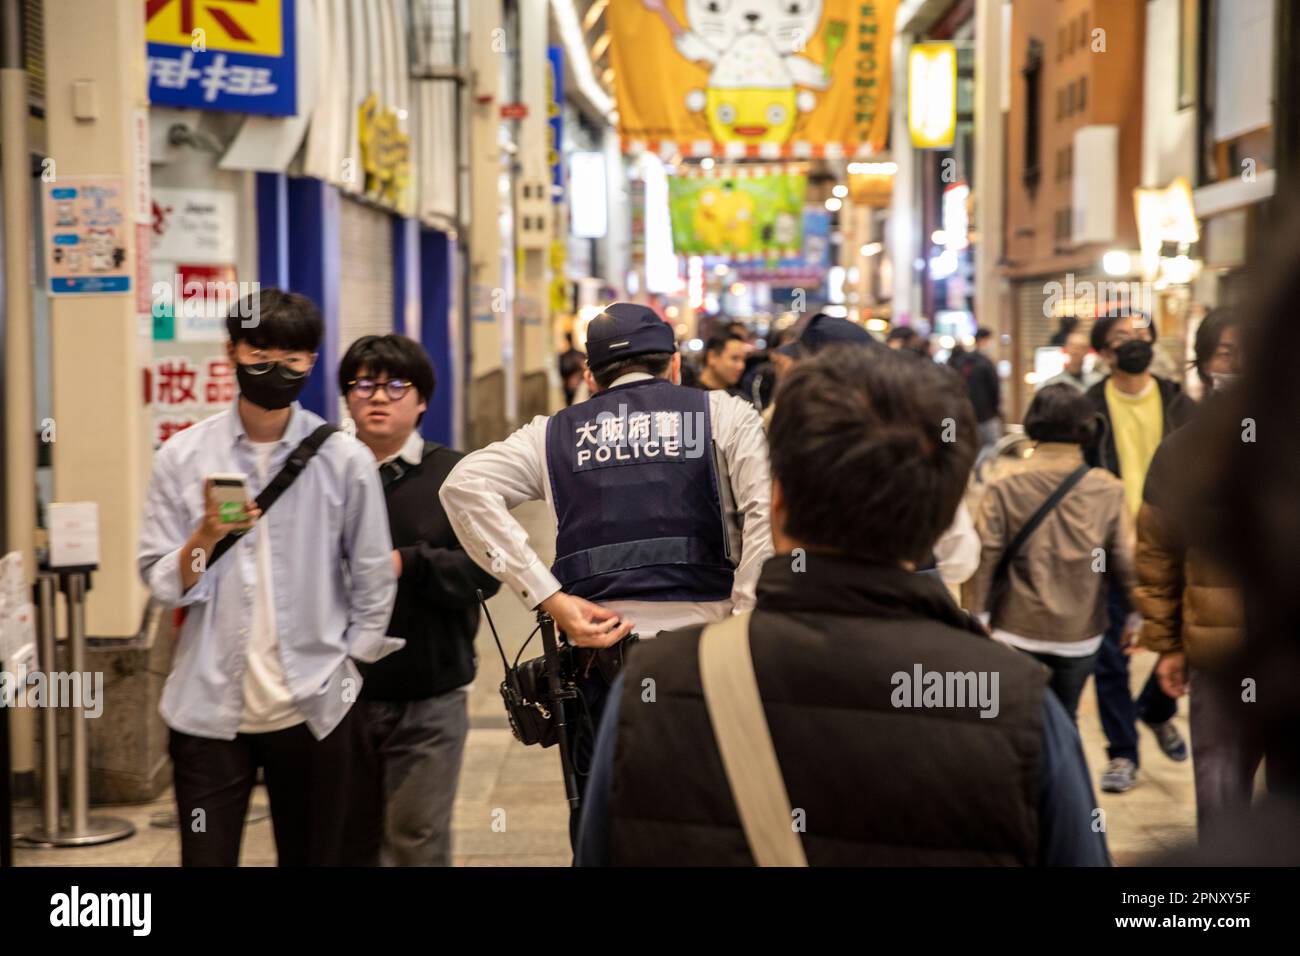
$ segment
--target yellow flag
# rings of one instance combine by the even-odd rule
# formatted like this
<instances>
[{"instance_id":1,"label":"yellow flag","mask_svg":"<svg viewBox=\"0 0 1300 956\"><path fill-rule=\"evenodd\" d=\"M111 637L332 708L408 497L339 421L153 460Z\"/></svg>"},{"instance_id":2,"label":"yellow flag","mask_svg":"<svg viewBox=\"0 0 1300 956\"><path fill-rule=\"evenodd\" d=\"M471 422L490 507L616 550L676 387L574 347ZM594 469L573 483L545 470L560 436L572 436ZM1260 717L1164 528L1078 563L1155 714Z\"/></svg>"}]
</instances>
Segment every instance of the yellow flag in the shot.
<instances>
[{"instance_id":1,"label":"yellow flag","mask_svg":"<svg viewBox=\"0 0 1300 956\"><path fill-rule=\"evenodd\" d=\"M621 133L625 150L647 149L665 155L773 158L784 157L867 157L883 149L888 136L891 48L897 0L611 0L608 17Z\"/></svg>"}]
</instances>

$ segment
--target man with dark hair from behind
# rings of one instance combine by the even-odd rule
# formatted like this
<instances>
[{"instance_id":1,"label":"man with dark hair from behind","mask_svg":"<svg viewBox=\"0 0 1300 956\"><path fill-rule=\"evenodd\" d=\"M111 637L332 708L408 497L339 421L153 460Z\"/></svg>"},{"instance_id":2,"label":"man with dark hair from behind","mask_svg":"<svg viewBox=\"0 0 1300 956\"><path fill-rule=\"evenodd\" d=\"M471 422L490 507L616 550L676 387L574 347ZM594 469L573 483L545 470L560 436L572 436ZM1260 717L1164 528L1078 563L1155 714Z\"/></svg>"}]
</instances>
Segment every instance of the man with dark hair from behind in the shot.
<instances>
[{"instance_id":1,"label":"man with dark hair from behind","mask_svg":"<svg viewBox=\"0 0 1300 956\"><path fill-rule=\"evenodd\" d=\"M346 433L330 434L265 517L255 506L224 515L215 500L211 475L243 473L252 499L280 473L293 452L325 423L296 402L315 362L324 327L317 307L302 295L266 288L240 303L227 319L227 356L235 367L240 394L231 408L171 437L155 455L138 550L139 573L156 599L187 611L159 709L169 728L183 865L237 866L246 810L259 767L265 772L279 865L335 865L355 861L347 819L361 724L351 706L361 678L356 662L372 663L401 645L385 636L396 587L389 530L373 455ZM208 562L219 541L234 531L243 533L219 562Z\"/></svg>"},{"instance_id":2,"label":"man with dark hair from behind","mask_svg":"<svg viewBox=\"0 0 1300 956\"><path fill-rule=\"evenodd\" d=\"M769 731L789 805L770 822L771 831L795 831L800 856L813 865L1106 865L1104 834L1092 830L1093 800L1076 731L1046 684L1041 665L990 640L935 579L912 572L953 518L977 450L975 424L959 381L937 366L880 350L837 346L799 364L785 383L770 433L774 555L762 566L755 609L731 638L748 642L767 726L746 724L746 733ZM692 626L638 647L609 696L583 814L576 862L588 865L746 865L755 861L716 739L709 695L701 688L701 628ZM928 685L960 675L998 675L997 703L981 710L973 693L944 691L921 700L922 670ZM643 693L648 679L654 680L653 705Z\"/></svg>"},{"instance_id":3,"label":"man with dark hair from behind","mask_svg":"<svg viewBox=\"0 0 1300 956\"><path fill-rule=\"evenodd\" d=\"M1002 426L1000 384L996 366L990 355L995 345L995 337L989 328L979 327L975 334L975 350L967 353L955 367L965 382L970 399L974 408L982 447L994 444L1002 437Z\"/></svg>"},{"instance_id":4,"label":"man with dark hair from behind","mask_svg":"<svg viewBox=\"0 0 1300 956\"><path fill-rule=\"evenodd\" d=\"M357 823L372 830L381 848L379 862L392 866L451 866L451 816L468 729L468 691L476 671L474 643L480 616L477 592L494 595L500 583L476 565L459 544L437 492L462 455L438 443L425 441L417 429L435 389L435 375L427 353L418 343L401 335L365 336L353 343L339 365L338 383L361 442L372 452L384 487L399 590L387 634L406 640L406 647L369 667L359 701L368 743L365 766L359 773Z\"/></svg>"}]
</instances>

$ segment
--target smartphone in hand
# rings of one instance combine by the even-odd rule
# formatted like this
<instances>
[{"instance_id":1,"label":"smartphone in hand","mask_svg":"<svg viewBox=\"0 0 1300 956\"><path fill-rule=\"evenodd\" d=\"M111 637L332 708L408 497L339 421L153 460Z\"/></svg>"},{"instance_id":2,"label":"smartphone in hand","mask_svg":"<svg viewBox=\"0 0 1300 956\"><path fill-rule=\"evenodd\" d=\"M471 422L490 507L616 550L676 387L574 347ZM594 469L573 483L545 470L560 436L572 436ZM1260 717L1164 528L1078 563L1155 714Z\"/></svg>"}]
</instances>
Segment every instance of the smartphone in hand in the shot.
<instances>
[{"instance_id":1,"label":"smartphone in hand","mask_svg":"<svg viewBox=\"0 0 1300 956\"><path fill-rule=\"evenodd\" d=\"M236 523L246 520L247 514L253 500L248 490L247 475L240 473L221 473L208 476L213 488L213 498L217 505L220 519L226 523Z\"/></svg>"}]
</instances>

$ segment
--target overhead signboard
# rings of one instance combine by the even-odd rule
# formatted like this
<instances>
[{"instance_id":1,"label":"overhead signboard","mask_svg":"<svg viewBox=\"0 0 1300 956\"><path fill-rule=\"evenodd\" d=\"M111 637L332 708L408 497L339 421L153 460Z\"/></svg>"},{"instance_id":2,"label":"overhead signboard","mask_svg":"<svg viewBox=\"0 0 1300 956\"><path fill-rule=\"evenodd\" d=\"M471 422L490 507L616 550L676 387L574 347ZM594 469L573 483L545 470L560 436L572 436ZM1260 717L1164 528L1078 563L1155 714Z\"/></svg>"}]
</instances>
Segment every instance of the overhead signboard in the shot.
<instances>
[{"instance_id":1,"label":"overhead signboard","mask_svg":"<svg viewBox=\"0 0 1300 956\"><path fill-rule=\"evenodd\" d=\"M801 165L718 165L708 171L698 166L683 170L669 180L670 209L674 247L679 255L724 255L738 261L799 256L806 185L806 168Z\"/></svg>"},{"instance_id":2,"label":"overhead signboard","mask_svg":"<svg viewBox=\"0 0 1300 956\"><path fill-rule=\"evenodd\" d=\"M745 158L868 156L882 149L888 136L892 39L897 0L825 0L797 3L711 3L677 0L636 3L629 0L608 5L620 130L626 150L647 149L665 157L673 154Z\"/></svg>"},{"instance_id":3,"label":"overhead signboard","mask_svg":"<svg viewBox=\"0 0 1300 956\"><path fill-rule=\"evenodd\" d=\"M948 148L953 145L956 125L956 90L957 56L955 45L950 42L927 42L913 45L909 52L908 122L912 145L919 149Z\"/></svg>"},{"instance_id":4,"label":"overhead signboard","mask_svg":"<svg viewBox=\"0 0 1300 956\"><path fill-rule=\"evenodd\" d=\"M150 102L161 105L275 115L295 115L297 107L294 0L145 0L145 10Z\"/></svg>"}]
</instances>

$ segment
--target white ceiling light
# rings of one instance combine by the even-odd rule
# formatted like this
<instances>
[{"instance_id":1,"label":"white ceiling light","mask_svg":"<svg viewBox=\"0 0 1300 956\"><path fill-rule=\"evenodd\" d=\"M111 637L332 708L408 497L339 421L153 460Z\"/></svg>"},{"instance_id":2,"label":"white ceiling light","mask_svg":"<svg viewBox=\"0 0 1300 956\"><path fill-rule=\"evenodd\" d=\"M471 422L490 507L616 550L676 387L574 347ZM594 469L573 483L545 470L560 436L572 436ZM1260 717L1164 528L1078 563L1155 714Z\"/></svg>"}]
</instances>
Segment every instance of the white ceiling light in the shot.
<instances>
[{"instance_id":1,"label":"white ceiling light","mask_svg":"<svg viewBox=\"0 0 1300 956\"><path fill-rule=\"evenodd\" d=\"M1125 276L1129 274L1131 269L1131 256L1123 250L1111 250L1104 254L1102 262L1103 269L1109 276Z\"/></svg>"}]
</instances>

